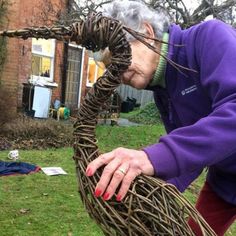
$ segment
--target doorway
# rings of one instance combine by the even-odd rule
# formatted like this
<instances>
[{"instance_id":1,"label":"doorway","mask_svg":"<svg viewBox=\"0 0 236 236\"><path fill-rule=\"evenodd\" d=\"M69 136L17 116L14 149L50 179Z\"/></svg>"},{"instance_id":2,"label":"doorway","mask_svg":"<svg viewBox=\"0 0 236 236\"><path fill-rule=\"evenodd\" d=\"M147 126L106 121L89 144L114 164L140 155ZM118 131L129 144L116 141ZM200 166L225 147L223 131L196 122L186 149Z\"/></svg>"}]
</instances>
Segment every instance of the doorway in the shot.
<instances>
[{"instance_id":1,"label":"doorway","mask_svg":"<svg viewBox=\"0 0 236 236\"><path fill-rule=\"evenodd\" d=\"M78 108L80 104L81 84L82 78L83 58L83 48L80 47L76 45L71 45L70 43L68 50L68 57L67 78L66 82L65 101L65 106L68 107L72 110L76 109Z\"/></svg>"}]
</instances>

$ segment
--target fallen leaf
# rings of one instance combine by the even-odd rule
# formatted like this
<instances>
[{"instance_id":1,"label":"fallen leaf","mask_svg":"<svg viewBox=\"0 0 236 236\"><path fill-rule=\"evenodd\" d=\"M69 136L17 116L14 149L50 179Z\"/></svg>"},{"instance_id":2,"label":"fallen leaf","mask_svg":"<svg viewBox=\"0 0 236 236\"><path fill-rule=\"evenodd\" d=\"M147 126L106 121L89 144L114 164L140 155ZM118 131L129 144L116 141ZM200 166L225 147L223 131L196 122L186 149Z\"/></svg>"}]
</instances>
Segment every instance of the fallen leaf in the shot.
<instances>
[{"instance_id":1,"label":"fallen leaf","mask_svg":"<svg viewBox=\"0 0 236 236\"><path fill-rule=\"evenodd\" d=\"M23 214L25 214L29 212L30 210L31 209L26 209L22 208L21 210L20 208L20 213Z\"/></svg>"}]
</instances>

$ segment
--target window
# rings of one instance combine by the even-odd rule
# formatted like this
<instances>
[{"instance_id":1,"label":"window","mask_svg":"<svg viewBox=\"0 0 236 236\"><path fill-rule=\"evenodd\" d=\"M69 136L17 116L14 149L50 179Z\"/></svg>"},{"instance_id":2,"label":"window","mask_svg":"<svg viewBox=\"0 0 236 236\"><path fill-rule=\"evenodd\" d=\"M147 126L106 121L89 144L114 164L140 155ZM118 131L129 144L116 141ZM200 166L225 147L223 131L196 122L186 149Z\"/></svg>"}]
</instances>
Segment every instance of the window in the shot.
<instances>
[{"instance_id":1,"label":"window","mask_svg":"<svg viewBox=\"0 0 236 236\"><path fill-rule=\"evenodd\" d=\"M97 80L100 76L102 76L105 71L105 67L103 63L98 61L95 61L94 58L90 57L89 58L88 65L87 82L87 86L89 86L91 87Z\"/></svg>"},{"instance_id":2,"label":"window","mask_svg":"<svg viewBox=\"0 0 236 236\"><path fill-rule=\"evenodd\" d=\"M53 81L54 64L55 48L55 40L53 39L46 40L44 39L39 39L33 38L32 41L32 52L31 71L32 77L39 77L44 79L49 82Z\"/></svg>"}]
</instances>

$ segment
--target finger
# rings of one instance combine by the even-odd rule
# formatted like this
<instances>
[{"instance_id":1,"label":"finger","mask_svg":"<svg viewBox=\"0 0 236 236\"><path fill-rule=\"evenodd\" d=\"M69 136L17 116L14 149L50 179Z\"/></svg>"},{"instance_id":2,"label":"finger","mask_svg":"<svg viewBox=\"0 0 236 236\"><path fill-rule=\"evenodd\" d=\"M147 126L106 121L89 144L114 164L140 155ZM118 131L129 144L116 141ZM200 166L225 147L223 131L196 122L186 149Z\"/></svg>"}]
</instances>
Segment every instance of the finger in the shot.
<instances>
[{"instance_id":1,"label":"finger","mask_svg":"<svg viewBox=\"0 0 236 236\"><path fill-rule=\"evenodd\" d=\"M109 184L107 188L105 194L104 192L103 198L104 200L108 200L112 197L120 183L121 183L129 169L129 163L127 162L125 162L119 166L115 171Z\"/></svg>"},{"instance_id":2,"label":"finger","mask_svg":"<svg viewBox=\"0 0 236 236\"><path fill-rule=\"evenodd\" d=\"M91 162L89 163L86 169L86 174L87 176L91 176L95 173L97 169L106 164L110 162L114 157L115 156L114 151L110 151L112 152L105 153L101 155Z\"/></svg>"},{"instance_id":3,"label":"finger","mask_svg":"<svg viewBox=\"0 0 236 236\"><path fill-rule=\"evenodd\" d=\"M122 201L123 197L124 198L128 191L130 187L132 182L137 176L141 174L141 171L139 170L134 170L130 169L126 175L124 177L120 188L116 198L117 201Z\"/></svg>"},{"instance_id":4,"label":"finger","mask_svg":"<svg viewBox=\"0 0 236 236\"><path fill-rule=\"evenodd\" d=\"M113 160L108 164L106 165L103 171L99 181L96 186L95 191L95 195L96 197L100 196L104 193L106 189L109 184L112 177L117 168L119 167L121 163L121 159L119 158L117 158Z\"/></svg>"}]
</instances>

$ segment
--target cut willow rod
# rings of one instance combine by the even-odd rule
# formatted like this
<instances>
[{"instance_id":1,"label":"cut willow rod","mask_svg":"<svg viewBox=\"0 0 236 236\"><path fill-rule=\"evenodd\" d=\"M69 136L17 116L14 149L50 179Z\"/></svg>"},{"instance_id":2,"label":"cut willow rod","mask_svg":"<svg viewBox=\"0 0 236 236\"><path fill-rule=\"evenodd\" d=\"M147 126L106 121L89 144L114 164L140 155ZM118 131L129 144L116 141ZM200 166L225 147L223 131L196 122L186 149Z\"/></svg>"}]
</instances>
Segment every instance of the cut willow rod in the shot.
<instances>
[{"instance_id":1,"label":"cut willow rod","mask_svg":"<svg viewBox=\"0 0 236 236\"><path fill-rule=\"evenodd\" d=\"M126 196L119 204L114 197L110 201L105 201L101 198L96 198L93 193L94 189L101 177L102 167L91 177L86 176L86 167L88 163L98 157L99 153L95 131L98 115L101 105L107 102L113 92L120 84L120 75L126 71L131 63L132 57L131 48L124 34L125 29L121 22L104 16L100 13L89 15L86 19L74 23L70 26L46 27L30 28L14 31L4 31L0 32L1 36L18 37L25 39L32 37L37 38L52 38L74 42L90 50L95 51L103 50L108 47L111 53L111 62L107 67L104 75L100 77L87 94L78 112L77 119L74 125L74 154L73 158L75 163L80 196L89 214L100 226L106 236L144 236L149 235L156 236L158 235L195 236L188 224L188 218L192 218L199 226L204 236L217 236L195 208L173 185L168 184L157 178L141 175L136 178ZM144 37L137 33L132 32L138 40L144 41Z\"/></svg>"}]
</instances>

